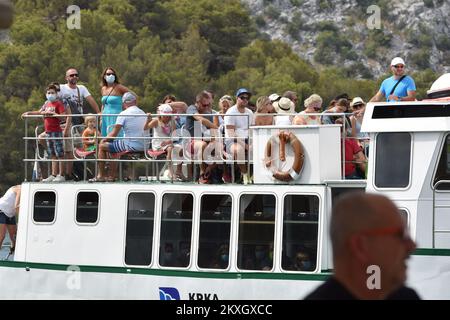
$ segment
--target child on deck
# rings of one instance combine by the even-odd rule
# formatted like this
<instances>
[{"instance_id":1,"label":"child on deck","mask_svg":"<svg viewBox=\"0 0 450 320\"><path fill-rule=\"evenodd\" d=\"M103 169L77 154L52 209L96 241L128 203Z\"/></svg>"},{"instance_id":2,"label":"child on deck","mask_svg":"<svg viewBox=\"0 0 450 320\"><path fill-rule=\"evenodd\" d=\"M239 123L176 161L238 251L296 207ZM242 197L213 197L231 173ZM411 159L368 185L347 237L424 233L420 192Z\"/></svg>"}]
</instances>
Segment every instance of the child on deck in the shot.
<instances>
[{"instance_id":1,"label":"child on deck","mask_svg":"<svg viewBox=\"0 0 450 320\"><path fill-rule=\"evenodd\" d=\"M92 114L88 114L85 118L85 123L86 127L83 132L82 136L83 146L84 151L95 151L96 149L96 139L99 135L100 136L99 132L96 127L96 117Z\"/></svg>"},{"instance_id":2,"label":"child on deck","mask_svg":"<svg viewBox=\"0 0 450 320\"><path fill-rule=\"evenodd\" d=\"M59 159L64 159L63 136L63 130L61 127L61 118L56 115L66 114L64 105L61 101L57 99L57 88L53 83L46 88L46 96L47 100L39 111L30 111L26 112L22 115L43 115L44 119L44 128L47 135L47 152L51 158L53 163ZM42 181L46 182L56 182L65 181L63 169L63 162L59 162L59 165L52 165L52 175ZM67 131L70 127L65 125L64 132L64 136L67 136Z\"/></svg>"},{"instance_id":3,"label":"child on deck","mask_svg":"<svg viewBox=\"0 0 450 320\"><path fill-rule=\"evenodd\" d=\"M167 155L167 160L170 162L172 159L172 151L174 147L171 135L176 129L175 123L172 120L170 116L166 116L163 114L172 114L173 110L169 104L163 104L158 107L158 112L159 114L157 119L152 119L151 114L148 114L148 119L145 125L144 130L153 129L152 150L155 151L165 151ZM182 181L186 179L182 173L182 163L177 164L177 169L174 176L173 171L172 165L169 165L169 175L171 179Z\"/></svg>"}]
</instances>

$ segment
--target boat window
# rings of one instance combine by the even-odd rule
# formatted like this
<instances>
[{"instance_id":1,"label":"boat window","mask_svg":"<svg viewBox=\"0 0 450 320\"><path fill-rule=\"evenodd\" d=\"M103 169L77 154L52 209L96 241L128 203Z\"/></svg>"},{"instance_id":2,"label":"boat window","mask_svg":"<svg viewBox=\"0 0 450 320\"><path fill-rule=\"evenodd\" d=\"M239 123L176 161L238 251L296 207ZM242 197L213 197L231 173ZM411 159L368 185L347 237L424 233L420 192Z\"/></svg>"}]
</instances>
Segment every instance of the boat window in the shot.
<instances>
[{"instance_id":1,"label":"boat window","mask_svg":"<svg viewBox=\"0 0 450 320\"><path fill-rule=\"evenodd\" d=\"M198 264L199 268L227 269L229 265L229 249L231 222L232 200L231 195L203 195L201 198L200 221L199 241Z\"/></svg>"},{"instance_id":2,"label":"boat window","mask_svg":"<svg viewBox=\"0 0 450 320\"><path fill-rule=\"evenodd\" d=\"M275 222L275 210L276 200L274 195L262 194L246 194L241 196L240 200L239 215L238 259L237 264L239 269L250 270L271 270L273 267L273 249Z\"/></svg>"},{"instance_id":3,"label":"boat window","mask_svg":"<svg viewBox=\"0 0 450 320\"><path fill-rule=\"evenodd\" d=\"M159 263L161 266L174 267L187 267L190 262L190 255L192 227L193 196L190 194L181 194L164 194L162 202L161 227L160 249L159 254Z\"/></svg>"},{"instance_id":4,"label":"boat window","mask_svg":"<svg viewBox=\"0 0 450 320\"><path fill-rule=\"evenodd\" d=\"M46 192L36 192L34 196L34 202L33 219L35 222L46 223L52 223L55 219L56 197L56 192L44 191Z\"/></svg>"},{"instance_id":5,"label":"boat window","mask_svg":"<svg viewBox=\"0 0 450 320\"><path fill-rule=\"evenodd\" d=\"M314 271L316 268L317 254L318 232L319 202L319 197L314 195L287 195L284 199L283 226L282 261L282 269L296 271Z\"/></svg>"},{"instance_id":6,"label":"boat window","mask_svg":"<svg viewBox=\"0 0 450 320\"><path fill-rule=\"evenodd\" d=\"M434 178L433 186L440 181L446 180L450 180L450 135L446 135L445 142L442 149L438 165ZM437 186L437 190L450 190L450 183L442 182Z\"/></svg>"},{"instance_id":7,"label":"boat window","mask_svg":"<svg viewBox=\"0 0 450 320\"><path fill-rule=\"evenodd\" d=\"M79 192L77 196L77 200L76 221L79 223L87 223L92 224L97 222L98 218L98 214L99 196L97 192Z\"/></svg>"},{"instance_id":8,"label":"boat window","mask_svg":"<svg viewBox=\"0 0 450 320\"><path fill-rule=\"evenodd\" d=\"M410 173L411 145L411 135L408 133L379 133L376 139L375 182L375 186L379 188L405 188L409 185Z\"/></svg>"},{"instance_id":9,"label":"boat window","mask_svg":"<svg viewBox=\"0 0 450 320\"><path fill-rule=\"evenodd\" d=\"M155 195L151 193L131 193L128 198L127 222L126 229L125 258L125 263L128 265L150 265L151 261L152 253L155 200Z\"/></svg>"}]
</instances>

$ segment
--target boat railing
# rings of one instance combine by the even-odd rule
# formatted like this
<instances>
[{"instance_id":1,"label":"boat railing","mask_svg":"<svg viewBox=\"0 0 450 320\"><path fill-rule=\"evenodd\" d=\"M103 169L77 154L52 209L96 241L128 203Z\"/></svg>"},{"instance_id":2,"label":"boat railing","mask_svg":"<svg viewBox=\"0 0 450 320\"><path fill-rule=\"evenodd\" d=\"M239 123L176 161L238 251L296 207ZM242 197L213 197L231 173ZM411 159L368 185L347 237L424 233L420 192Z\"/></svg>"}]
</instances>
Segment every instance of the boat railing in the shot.
<instances>
[{"instance_id":1,"label":"boat railing","mask_svg":"<svg viewBox=\"0 0 450 320\"><path fill-rule=\"evenodd\" d=\"M432 199L432 248L435 248L435 240L436 234L450 234L450 229L437 229L435 223L436 219L435 214L436 216L436 209L439 208L450 208L450 204L443 204L437 205L436 202L436 192L438 189L439 185L443 184L447 183L446 184L450 183L450 180L441 180L437 182L433 185L432 191L433 195Z\"/></svg>"},{"instance_id":2,"label":"boat railing","mask_svg":"<svg viewBox=\"0 0 450 320\"><path fill-rule=\"evenodd\" d=\"M159 139L169 139L165 137L153 137L152 129L145 131L145 136L135 137L114 137L114 139L123 139L144 140L144 150L136 152L126 152L114 158L98 159L98 149L100 141L109 137L100 135L95 138L95 152L84 153L82 147L82 130L86 126L83 124L71 126L70 135L51 139L66 140L71 140L73 147L73 158L56 159L64 163L78 161L83 163L84 169L83 181L87 179L87 165L94 164L93 170L97 176L97 163L102 162L119 162L119 179L122 180L122 163L131 163L134 175L134 163L145 163L145 180L160 180L159 164L169 165L186 164L193 165L193 177L196 173L196 166L202 163L232 165L231 174L234 183L234 165L244 163L249 171L253 162L251 149L252 145L252 135L244 136L235 135L231 137L225 137L223 123L217 129L209 130L208 142L214 142L214 147L209 148L207 154L201 154L197 152L191 152L190 143L192 139L205 139L204 132L199 121L194 121L194 125L199 126L194 132L194 136L190 135L184 125L171 133L170 140L179 142L173 149L172 154L169 161L164 155L159 156L151 152L152 141ZM34 164L34 170L37 164L48 163L52 160L45 156L46 144L44 144L49 138L44 134L43 124L35 125L33 135L29 135L29 121L44 118L40 115L24 115L25 125L25 155L24 159L25 165L25 182L28 177L28 164ZM249 149L245 156L235 158L225 147L227 139L241 140L244 144L247 138ZM368 138L351 137L346 135L346 121L343 121L343 131L347 138L358 140L362 147L363 152L367 157L368 143ZM100 129L101 117L117 117L117 114L88 114L96 118L96 127ZM174 126L178 117L187 117L192 116L187 114L163 114L172 118L170 124ZM342 172L345 173L345 145L342 143ZM346 113L333 113L326 116L340 117L344 118L350 114ZM214 116L223 117L224 114L215 113L211 114L204 114L204 116ZM60 118L75 117L79 115L56 115ZM152 175L149 175L148 163L152 165ZM277 114L268 114L257 114L263 116L277 116ZM39 153L40 145L44 148L44 154ZM250 125L250 119L248 115L230 115L234 116L246 116ZM294 116L298 114L284 114L282 116ZM34 157L28 157L30 151L34 153ZM317 114L312 115L323 116L322 112ZM136 116L148 117L147 114ZM47 171L50 172L50 163ZM354 160L349 162L359 163ZM345 174L341 175L345 180ZM158 116L157 113L151 116Z\"/></svg>"}]
</instances>

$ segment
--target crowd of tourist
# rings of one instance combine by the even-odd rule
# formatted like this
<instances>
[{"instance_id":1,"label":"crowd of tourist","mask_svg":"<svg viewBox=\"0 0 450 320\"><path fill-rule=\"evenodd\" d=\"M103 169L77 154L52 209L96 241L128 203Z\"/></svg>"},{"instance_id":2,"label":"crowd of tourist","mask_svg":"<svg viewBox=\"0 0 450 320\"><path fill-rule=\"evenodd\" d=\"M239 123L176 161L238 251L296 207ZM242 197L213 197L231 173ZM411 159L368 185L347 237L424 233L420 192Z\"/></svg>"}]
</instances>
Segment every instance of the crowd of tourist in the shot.
<instances>
[{"instance_id":1,"label":"crowd of tourist","mask_svg":"<svg viewBox=\"0 0 450 320\"><path fill-rule=\"evenodd\" d=\"M232 175L238 173L237 180L247 184L252 182L251 166L247 162L251 151L250 132L252 126L291 126L339 124L342 128L342 147L345 163L343 175L348 179L365 179L368 148L368 135L361 130L366 103L361 97L350 97L345 93L339 94L326 107L322 98L316 92L305 99L303 107L299 106L297 93L289 90L280 95L276 93L255 97L256 104L252 104L252 91L246 88L239 88L234 95L225 95L218 99L218 111L214 110L215 97L213 91L203 90L197 94L194 103L190 105L177 99L174 95L166 95L158 106L156 115L146 114L139 106L138 96L121 83L115 69L107 66L101 74L101 109L97 104L86 87L78 84L79 74L75 68L69 68L66 73L66 84L53 83L46 88L46 101L39 110L26 112L22 115L43 115L45 131L39 137L40 143L46 142L46 153L52 161L51 174L44 181L64 181L72 178L72 161L60 161L73 159L74 144L71 135L78 134L83 137L81 148L102 160L98 162L98 174L90 181L116 181L118 168L113 160L108 166L107 161L112 158L118 158L127 153L148 153L152 159L163 156L169 161L169 178L177 181L195 180L201 183L230 182ZM409 101L415 98L415 85L413 79L405 75L404 60L396 56L391 62L392 77L385 80L376 94L370 101ZM187 178L183 173L181 161L172 162L182 156L199 161L188 164ZM98 115L83 113L84 99ZM230 163L236 163L239 170L235 172ZM197 174L193 167L196 163L199 169ZM74 126L82 130L70 130ZM218 160L229 160L224 163ZM172 164L176 167L175 173Z\"/></svg>"}]
</instances>

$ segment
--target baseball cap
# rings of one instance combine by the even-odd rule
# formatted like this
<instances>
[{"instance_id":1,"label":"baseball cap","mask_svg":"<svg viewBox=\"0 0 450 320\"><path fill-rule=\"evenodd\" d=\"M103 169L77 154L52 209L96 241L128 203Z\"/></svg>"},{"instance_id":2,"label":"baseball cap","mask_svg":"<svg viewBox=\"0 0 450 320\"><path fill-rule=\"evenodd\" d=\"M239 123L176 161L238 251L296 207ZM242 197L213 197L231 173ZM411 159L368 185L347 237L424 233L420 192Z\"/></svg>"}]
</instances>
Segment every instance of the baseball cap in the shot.
<instances>
[{"instance_id":1,"label":"baseball cap","mask_svg":"<svg viewBox=\"0 0 450 320\"><path fill-rule=\"evenodd\" d=\"M122 97L122 103L136 101L137 99L137 97L135 93L128 91L130 92L126 92Z\"/></svg>"},{"instance_id":2,"label":"baseball cap","mask_svg":"<svg viewBox=\"0 0 450 320\"><path fill-rule=\"evenodd\" d=\"M405 63L403 59L399 57L394 57L396 58L393 58L391 62L391 66L394 66L400 64L405 65Z\"/></svg>"},{"instance_id":3,"label":"baseball cap","mask_svg":"<svg viewBox=\"0 0 450 320\"><path fill-rule=\"evenodd\" d=\"M236 93L236 97L239 97L241 94L246 93L250 95L251 95L251 92L245 88L241 88L239 89L238 89Z\"/></svg>"}]
</instances>

